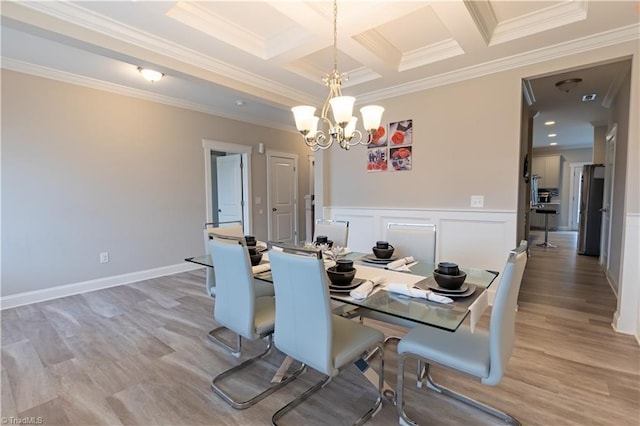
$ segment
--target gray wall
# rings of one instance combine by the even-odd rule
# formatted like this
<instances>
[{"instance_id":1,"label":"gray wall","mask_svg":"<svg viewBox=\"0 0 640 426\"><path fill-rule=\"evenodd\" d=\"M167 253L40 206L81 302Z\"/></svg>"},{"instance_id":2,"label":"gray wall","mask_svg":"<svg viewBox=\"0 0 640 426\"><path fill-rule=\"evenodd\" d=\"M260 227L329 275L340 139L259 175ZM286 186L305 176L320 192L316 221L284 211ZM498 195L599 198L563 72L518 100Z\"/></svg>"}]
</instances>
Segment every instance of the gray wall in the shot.
<instances>
[{"instance_id":1,"label":"gray wall","mask_svg":"<svg viewBox=\"0 0 640 426\"><path fill-rule=\"evenodd\" d=\"M517 211L521 108L521 79L506 79L501 75L491 75L382 101L385 111L383 118L385 123L408 119L413 119L413 167L412 171L368 173L366 169L366 152L362 149L353 149L348 152L328 150L329 173L326 205L352 207L369 206L403 208L469 208L471 195L485 195L485 209ZM475 100L484 100L481 106Z\"/></svg>"},{"instance_id":2,"label":"gray wall","mask_svg":"<svg viewBox=\"0 0 640 426\"><path fill-rule=\"evenodd\" d=\"M263 142L267 148L299 154L302 160L309 153L297 134L262 127L192 111L14 72L2 69L2 296L183 263L185 257L203 252L202 227L205 220L205 187L203 138L252 146ZM255 150L252 156L253 195L266 199L266 159ZM254 233L260 238L267 238L267 216L254 213ZM307 161L300 161L300 200L308 187ZM110 263L99 264L99 252L110 252ZM299 204L300 229L304 232L304 204Z\"/></svg>"}]
</instances>

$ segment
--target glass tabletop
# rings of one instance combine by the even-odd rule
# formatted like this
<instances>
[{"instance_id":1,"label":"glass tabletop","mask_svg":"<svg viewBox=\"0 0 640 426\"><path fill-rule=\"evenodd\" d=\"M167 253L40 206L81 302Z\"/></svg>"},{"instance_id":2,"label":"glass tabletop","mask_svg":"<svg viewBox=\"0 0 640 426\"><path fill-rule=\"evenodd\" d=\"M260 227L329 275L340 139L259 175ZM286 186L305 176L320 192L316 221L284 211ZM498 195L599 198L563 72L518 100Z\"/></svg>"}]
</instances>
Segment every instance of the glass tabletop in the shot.
<instances>
[{"instance_id":1,"label":"glass tabletop","mask_svg":"<svg viewBox=\"0 0 640 426\"><path fill-rule=\"evenodd\" d=\"M421 324L432 326L451 331L455 331L469 314L469 308L496 279L498 272L460 266L461 270L468 274L463 286L468 285L469 289L465 293L472 293L463 297L452 296L454 302L450 304L442 304L421 299L408 297L389 292L383 289L379 289L363 300L356 300L344 293L329 293L332 299L357 307L404 319ZM409 274L415 277L415 286L425 290L436 285L432 275L436 265L424 262L417 262L409 266L410 272L398 272L385 269L384 265L373 265L363 261L364 253L351 253L345 256L353 261L357 270L356 278L370 278L372 274L385 276L389 280L403 276L393 274ZM186 261L213 268L213 263L210 255L185 258ZM256 278L269 282L273 282L270 270L255 275Z\"/></svg>"}]
</instances>

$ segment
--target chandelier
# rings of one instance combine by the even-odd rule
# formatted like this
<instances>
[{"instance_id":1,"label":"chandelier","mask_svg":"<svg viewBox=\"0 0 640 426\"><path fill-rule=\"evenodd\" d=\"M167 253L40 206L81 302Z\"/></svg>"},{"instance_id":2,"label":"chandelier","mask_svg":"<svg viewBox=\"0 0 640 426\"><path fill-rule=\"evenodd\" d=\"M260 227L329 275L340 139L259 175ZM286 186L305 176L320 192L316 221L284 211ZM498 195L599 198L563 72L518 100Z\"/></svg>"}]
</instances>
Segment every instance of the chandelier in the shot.
<instances>
[{"instance_id":1,"label":"chandelier","mask_svg":"<svg viewBox=\"0 0 640 426\"><path fill-rule=\"evenodd\" d=\"M337 66L337 0L333 1L333 72L325 75L322 80L330 90L319 117L315 115L316 107L303 105L292 108L297 129L301 133L306 144L314 151L329 148L334 142L347 151L352 146L359 144L367 145L376 133L379 126L384 108L377 105L368 105L360 109L363 120L364 129L368 134L367 138L363 138L363 133L356 129L358 118L353 116L353 106L355 102L355 97L341 95L341 85L343 80L348 80L348 75L339 73ZM328 115L330 107L333 114L333 123ZM321 129L317 128L322 119Z\"/></svg>"}]
</instances>

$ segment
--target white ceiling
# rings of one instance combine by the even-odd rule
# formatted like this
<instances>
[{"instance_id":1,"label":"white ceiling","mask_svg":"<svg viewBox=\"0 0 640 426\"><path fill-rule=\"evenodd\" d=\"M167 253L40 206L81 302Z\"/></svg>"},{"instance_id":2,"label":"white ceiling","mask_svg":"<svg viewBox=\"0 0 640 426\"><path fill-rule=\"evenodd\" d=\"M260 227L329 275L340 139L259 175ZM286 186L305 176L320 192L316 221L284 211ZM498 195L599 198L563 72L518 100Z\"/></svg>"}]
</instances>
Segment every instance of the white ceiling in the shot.
<instances>
[{"instance_id":1,"label":"white ceiling","mask_svg":"<svg viewBox=\"0 0 640 426\"><path fill-rule=\"evenodd\" d=\"M321 106L327 93L320 78L333 68L332 2L321 1L192 1L24 2L2 1L2 67L158 101L272 127L294 130L289 107L302 103ZM354 1L340 0L338 6L338 68L351 76L343 85L345 94L357 96L359 103L383 102L385 98L638 38L640 9L636 1ZM590 144L593 123L606 122L606 95L628 68L615 64L543 77L533 76L526 88L540 114L535 123L550 116L555 120L559 146L584 146ZM568 95L582 95L584 91L597 93L596 102L583 104L552 86L555 82L568 77L581 77L584 82ZM150 66L167 74L159 83L147 83L138 74L137 66ZM545 133L534 129L534 146L549 145Z\"/></svg>"}]
</instances>

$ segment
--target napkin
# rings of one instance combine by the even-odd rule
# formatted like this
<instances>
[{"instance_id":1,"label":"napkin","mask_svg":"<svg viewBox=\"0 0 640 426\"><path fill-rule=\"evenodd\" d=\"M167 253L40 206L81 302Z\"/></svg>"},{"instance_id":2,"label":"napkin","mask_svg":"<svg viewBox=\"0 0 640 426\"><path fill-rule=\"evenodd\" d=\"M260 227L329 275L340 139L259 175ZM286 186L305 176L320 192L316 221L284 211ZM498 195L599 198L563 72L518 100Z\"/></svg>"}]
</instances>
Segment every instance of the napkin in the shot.
<instances>
[{"instance_id":1,"label":"napkin","mask_svg":"<svg viewBox=\"0 0 640 426\"><path fill-rule=\"evenodd\" d=\"M268 271L271 269L269 263L264 263L253 266L252 265L253 275Z\"/></svg>"},{"instance_id":2,"label":"napkin","mask_svg":"<svg viewBox=\"0 0 640 426\"><path fill-rule=\"evenodd\" d=\"M408 268L407 264L414 262L415 259L411 256L408 256L389 263L386 265L386 269L388 269L396 271L410 271L409 266Z\"/></svg>"},{"instance_id":3,"label":"napkin","mask_svg":"<svg viewBox=\"0 0 640 426\"><path fill-rule=\"evenodd\" d=\"M387 291L394 293L405 295L411 297L427 299L427 300L439 303L448 304L454 301L450 298L445 296L439 295L429 290L424 290L416 288L409 284L397 283L387 283L386 286Z\"/></svg>"},{"instance_id":4,"label":"napkin","mask_svg":"<svg viewBox=\"0 0 640 426\"><path fill-rule=\"evenodd\" d=\"M375 287L384 282L384 276L376 276L367 280L356 288L350 291L350 296L357 300L361 300L367 298Z\"/></svg>"}]
</instances>

